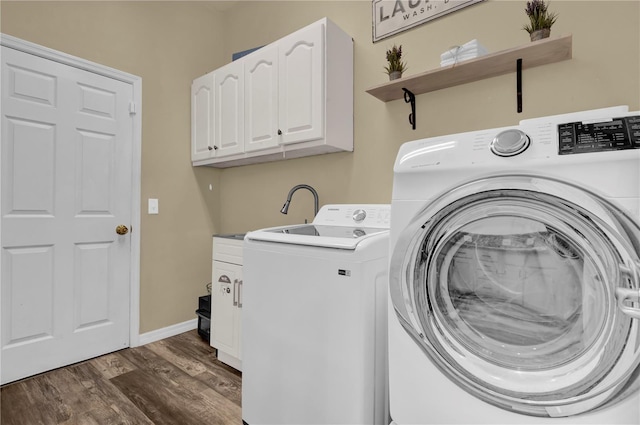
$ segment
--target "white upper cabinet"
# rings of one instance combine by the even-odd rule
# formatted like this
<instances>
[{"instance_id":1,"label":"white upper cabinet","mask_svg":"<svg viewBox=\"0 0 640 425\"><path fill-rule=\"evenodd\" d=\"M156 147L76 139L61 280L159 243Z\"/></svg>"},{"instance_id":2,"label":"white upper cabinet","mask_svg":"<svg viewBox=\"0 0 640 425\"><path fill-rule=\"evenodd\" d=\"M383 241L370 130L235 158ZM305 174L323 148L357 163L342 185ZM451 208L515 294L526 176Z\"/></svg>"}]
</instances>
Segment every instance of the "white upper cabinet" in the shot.
<instances>
[{"instance_id":1,"label":"white upper cabinet","mask_svg":"<svg viewBox=\"0 0 640 425\"><path fill-rule=\"evenodd\" d=\"M324 69L323 65L324 47L324 25L318 25L305 28L279 41L279 61L280 65L279 82L279 129L281 133L280 143L285 144L323 138L324 108Z\"/></svg>"},{"instance_id":2,"label":"white upper cabinet","mask_svg":"<svg viewBox=\"0 0 640 425\"><path fill-rule=\"evenodd\" d=\"M200 105L197 88L202 77L194 81L192 89L192 164L226 167L327 153L353 150L353 40L332 22L325 18L259 49L213 72L214 77L212 129L207 133L202 128L204 110ZM209 150L209 156L198 155L205 150ZM205 144L206 134L211 136Z\"/></svg>"},{"instance_id":3,"label":"white upper cabinet","mask_svg":"<svg viewBox=\"0 0 640 425\"><path fill-rule=\"evenodd\" d=\"M192 108L192 161L211 161L226 156L244 152L244 99L243 68L242 63L234 62L192 81Z\"/></svg>"},{"instance_id":4,"label":"white upper cabinet","mask_svg":"<svg viewBox=\"0 0 640 425\"><path fill-rule=\"evenodd\" d=\"M279 146L278 127L278 46L270 45L262 48L247 57L245 63L245 151L249 152Z\"/></svg>"},{"instance_id":5,"label":"white upper cabinet","mask_svg":"<svg viewBox=\"0 0 640 425\"><path fill-rule=\"evenodd\" d=\"M236 61L214 71L215 85L214 96L215 100L214 115L214 142L215 158L223 157L244 152L244 92L243 63Z\"/></svg>"},{"instance_id":6,"label":"white upper cabinet","mask_svg":"<svg viewBox=\"0 0 640 425\"><path fill-rule=\"evenodd\" d=\"M214 90L214 79L213 72L193 80L191 91L191 129L192 161L205 160L211 157L213 148L213 144Z\"/></svg>"}]
</instances>

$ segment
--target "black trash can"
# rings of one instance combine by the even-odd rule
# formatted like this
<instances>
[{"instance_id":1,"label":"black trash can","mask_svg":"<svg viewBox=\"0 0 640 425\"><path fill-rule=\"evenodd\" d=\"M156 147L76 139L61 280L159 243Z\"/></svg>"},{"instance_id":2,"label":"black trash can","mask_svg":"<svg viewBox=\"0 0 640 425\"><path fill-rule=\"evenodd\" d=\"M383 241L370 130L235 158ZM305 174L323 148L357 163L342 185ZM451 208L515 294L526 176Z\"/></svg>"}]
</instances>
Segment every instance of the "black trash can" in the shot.
<instances>
[{"instance_id":1,"label":"black trash can","mask_svg":"<svg viewBox=\"0 0 640 425\"><path fill-rule=\"evenodd\" d=\"M210 343L211 319L211 295L207 295L199 297L199 307L196 311L198 318L198 332L202 339Z\"/></svg>"}]
</instances>

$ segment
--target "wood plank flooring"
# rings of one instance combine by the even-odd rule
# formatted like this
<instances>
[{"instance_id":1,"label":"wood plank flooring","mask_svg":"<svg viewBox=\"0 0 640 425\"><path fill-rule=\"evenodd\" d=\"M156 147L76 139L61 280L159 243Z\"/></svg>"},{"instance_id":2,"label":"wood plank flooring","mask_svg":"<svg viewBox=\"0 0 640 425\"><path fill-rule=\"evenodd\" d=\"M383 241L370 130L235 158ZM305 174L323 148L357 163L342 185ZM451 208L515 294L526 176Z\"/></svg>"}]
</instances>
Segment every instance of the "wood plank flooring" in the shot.
<instances>
[{"instance_id":1,"label":"wood plank flooring","mask_svg":"<svg viewBox=\"0 0 640 425\"><path fill-rule=\"evenodd\" d=\"M0 390L0 425L184 425L229 424L241 425L241 373L217 360L213 349L194 330L140 347L127 349L49 372L4 386Z\"/></svg>"}]
</instances>

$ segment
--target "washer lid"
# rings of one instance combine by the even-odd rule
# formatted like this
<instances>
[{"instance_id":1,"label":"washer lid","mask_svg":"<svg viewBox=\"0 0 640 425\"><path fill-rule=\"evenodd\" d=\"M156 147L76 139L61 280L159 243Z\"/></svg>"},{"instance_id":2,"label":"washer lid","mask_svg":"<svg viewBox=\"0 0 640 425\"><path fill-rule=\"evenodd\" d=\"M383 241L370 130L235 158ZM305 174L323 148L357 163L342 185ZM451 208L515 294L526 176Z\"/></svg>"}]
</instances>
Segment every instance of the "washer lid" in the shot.
<instances>
[{"instance_id":1,"label":"washer lid","mask_svg":"<svg viewBox=\"0 0 640 425\"><path fill-rule=\"evenodd\" d=\"M248 233L246 239L253 240L282 243L352 250L355 250L358 244L364 240L375 235L388 233L388 229L380 228L357 227L349 226L337 226L314 224L302 224L293 226L285 226L265 229Z\"/></svg>"},{"instance_id":2,"label":"washer lid","mask_svg":"<svg viewBox=\"0 0 640 425\"><path fill-rule=\"evenodd\" d=\"M629 384L640 363L640 228L637 222L615 205L596 194L557 180L525 175L503 175L477 180L445 192L416 216L401 235L393 251L390 269L390 287L392 302L402 325L438 368L454 382L475 396L502 408L524 414L550 417L575 415L621 399L636 389Z\"/></svg>"},{"instance_id":3,"label":"washer lid","mask_svg":"<svg viewBox=\"0 0 640 425\"><path fill-rule=\"evenodd\" d=\"M323 206L315 217L312 224L303 224L270 228L260 230L248 233L245 239L272 242L342 249L355 250L358 244L367 239L376 235L388 233L390 218L390 204L328 204Z\"/></svg>"}]
</instances>

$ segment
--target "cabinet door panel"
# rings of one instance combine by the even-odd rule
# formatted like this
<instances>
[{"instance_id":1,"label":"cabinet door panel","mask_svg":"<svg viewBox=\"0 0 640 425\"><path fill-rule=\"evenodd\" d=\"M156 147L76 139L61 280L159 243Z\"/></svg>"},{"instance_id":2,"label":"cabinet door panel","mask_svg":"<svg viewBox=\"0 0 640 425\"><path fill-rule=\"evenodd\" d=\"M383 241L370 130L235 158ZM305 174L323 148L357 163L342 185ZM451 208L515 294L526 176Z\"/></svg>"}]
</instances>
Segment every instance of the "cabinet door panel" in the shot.
<instances>
[{"instance_id":1,"label":"cabinet door panel","mask_svg":"<svg viewBox=\"0 0 640 425\"><path fill-rule=\"evenodd\" d=\"M214 74L210 73L194 80L192 84L191 93L191 116L192 161L207 159L212 155L213 142L214 92Z\"/></svg>"},{"instance_id":2,"label":"cabinet door panel","mask_svg":"<svg viewBox=\"0 0 640 425\"><path fill-rule=\"evenodd\" d=\"M213 72L215 76L214 143L215 156L220 157L244 152L244 106L243 62L235 61Z\"/></svg>"},{"instance_id":3,"label":"cabinet door panel","mask_svg":"<svg viewBox=\"0 0 640 425\"><path fill-rule=\"evenodd\" d=\"M215 261L214 260L213 265L212 301L211 346L212 346L232 356L239 357L239 314L237 305L239 297L239 282L241 279L241 266Z\"/></svg>"},{"instance_id":4,"label":"cabinet door panel","mask_svg":"<svg viewBox=\"0 0 640 425\"><path fill-rule=\"evenodd\" d=\"M254 151L278 146L278 68L277 45L266 46L246 57L245 66L245 152Z\"/></svg>"},{"instance_id":5,"label":"cabinet door panel","mask_svg":"<svg viewBox=\"0 0 640 425\"><path fill-rule=\"evenodd\" d=\"M282 39L279 45L279 63L281 68L279 74L279 105L280 109L279 128L282 133L280 143L285 144L319 139L323 137L324 111L324 24L319 24L304 29Z\"/></svg>"}]
</instances>

